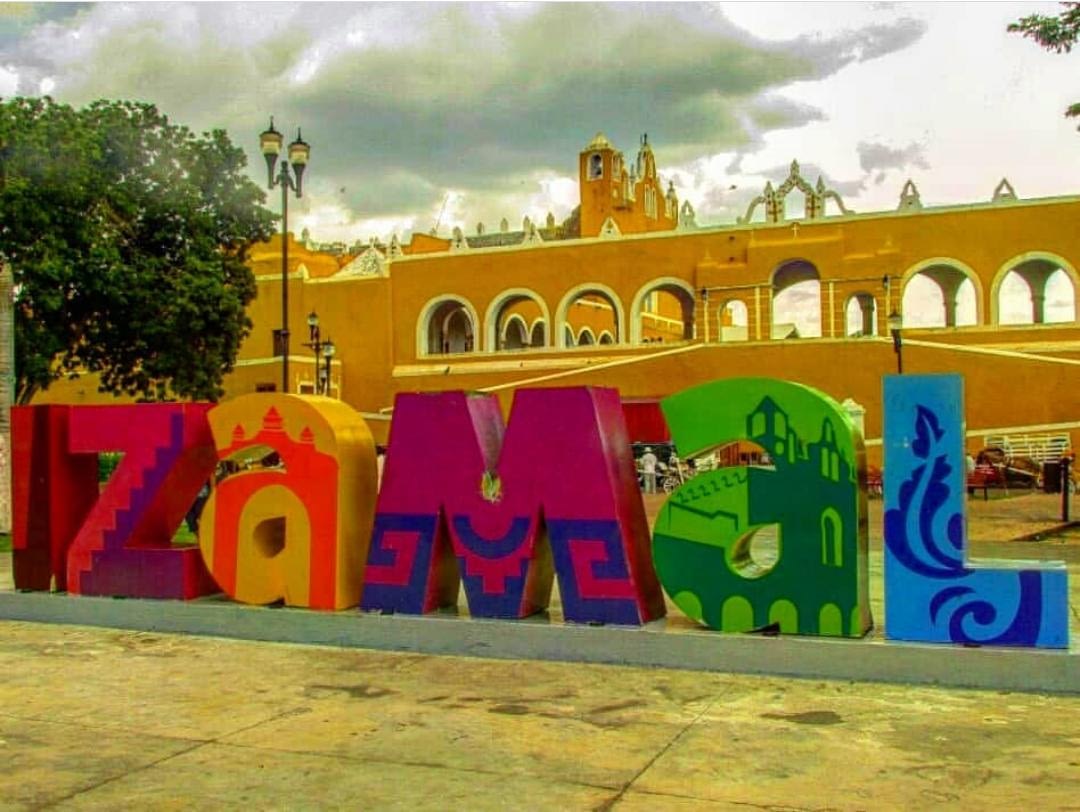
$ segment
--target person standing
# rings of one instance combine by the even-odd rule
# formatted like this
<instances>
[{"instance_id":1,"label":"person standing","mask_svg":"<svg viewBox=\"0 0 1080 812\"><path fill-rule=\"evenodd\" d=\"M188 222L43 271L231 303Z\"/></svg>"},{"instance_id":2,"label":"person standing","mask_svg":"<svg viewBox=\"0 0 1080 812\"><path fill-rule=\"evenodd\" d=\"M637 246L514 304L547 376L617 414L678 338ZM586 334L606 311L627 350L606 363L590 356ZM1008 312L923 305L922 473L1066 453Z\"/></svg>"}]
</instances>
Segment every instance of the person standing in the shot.
<instances>
[{"instance_id":1,"label":"person standing","mask_svg":"<svg viewBox=\"0 0 1080 812\"><path fill-rule=\"evenodd\" d=\"M658 459L650 447L646 447L645 452L641 458L641 462L644 481L644 492L650 494L656 494L656 479Z\"/></svg>"},{"instance_id":2,"label":"person standing","mask_svg":"<svg viewBox=\"0 0 1080 812\"><path fill-rule=\"evenodd\" d=\"M208 500L211 490L210 482L208 481L203 484L192 505L189 509L185 517L185 522L190 532L197 535L202 512L206 502Z\"/></svg>"}]
</instances>

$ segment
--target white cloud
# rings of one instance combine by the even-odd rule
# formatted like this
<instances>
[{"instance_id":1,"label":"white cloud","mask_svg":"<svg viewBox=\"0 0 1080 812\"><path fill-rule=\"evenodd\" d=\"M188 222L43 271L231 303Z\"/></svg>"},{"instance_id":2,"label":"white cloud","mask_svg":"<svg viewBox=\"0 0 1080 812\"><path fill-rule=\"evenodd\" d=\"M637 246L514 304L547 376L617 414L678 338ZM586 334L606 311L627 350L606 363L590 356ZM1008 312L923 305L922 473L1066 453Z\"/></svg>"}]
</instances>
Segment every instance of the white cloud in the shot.
<instances>
[{"instance_id":1,"label":"white cloud","mask_svg":"<svg viewBox=\"0 0 1080 812\"><path fill-rule=\"evenodd\" d=\"M19 75L17 71L9 67L0 66L0 97L9 97L14 96L17 92L19 81Z\"/></svg>"},{"instance_id":2,"label":"white cloud","mask_svg":"<svg viewBox=\"0 0 1080 812\"><path fill-rule=\"evenodd\" d=\"M540 222L549 210L561 221L577 202L576 153L599 128L631 153L640 132L649 131L662 172L699 211L699 222L732 222L768 180L781 181L792 158L798 158L812 183L819 172L856 211L894 208L904 179L913 176L927 205L988 199L1000 176L1008 176L1022 196L1067 193L1077 188L1079 138L1061 110L1080 95L1073 56L1053 56L1004 29L1008 22L1034 10L1056 14L1056 4L597 4L380 4L111 3L76 7L29 6L35 15L0 47L0 93L39 92L48 78L55 97L79 104L101 97L145 98L194 128L224 127L248 153L255 179L264 182L255 139L272 112L283 129L301 125L314 148L304 201L296 210L317 239L355 241L398 223L429 230L449 189L456 193L440 227L494 225L504 216L516 226L525 214Z\"/></svg>"},{"instance_id":3,"label":"white cloud","mask_svg":"<svg viewBox=\"0 0 1080 812\"><path fill-rule=\"evenodd\" d=\"M671 5L489 4L169 4L95 4L68 18L40 23L9 50L22 82L34 89L46 77L54 78L56 97L79 104L101 97L139 98L157 103L169 115L198 129L224 126L255 160L255 137L272 111L282 126L302 125L314 147L309 177L331 179L325 188L311 185L313 227L344 228L343 216L364 232L366 219L401 220L438 206L447 190L459 190L462 198L447 214L451 222L545 217L549 209L561 220L576 201L576 153L597 128L630 147L640 131L652 131L662 163L674 165L717 151L763 143L768 132L802 127L821 116L816 107L775 92L793 82L818 80L848 66L909 45L923 33L918 24L877 19L819 36L769 40L735 25L716 7Z\"/></svg>"}]
</instances>

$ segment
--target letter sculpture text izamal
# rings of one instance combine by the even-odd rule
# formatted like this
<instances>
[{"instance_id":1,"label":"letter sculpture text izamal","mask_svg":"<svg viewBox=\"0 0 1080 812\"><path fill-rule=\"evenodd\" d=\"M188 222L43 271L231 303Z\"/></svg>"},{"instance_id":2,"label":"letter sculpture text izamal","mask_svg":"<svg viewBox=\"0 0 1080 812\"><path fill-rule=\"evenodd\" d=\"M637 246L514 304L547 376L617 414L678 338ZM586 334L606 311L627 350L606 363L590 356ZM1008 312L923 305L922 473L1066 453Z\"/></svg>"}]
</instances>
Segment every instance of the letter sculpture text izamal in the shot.
<instances>
[{"instance_id":1,"label":"letter sculpture text izamal","mask_svg":"<svg viewBox=\"0 0 1080 812\"><path fill-rule=\"evenodd\" d=\"M661 405L682 456L701 459L713 452L719 464L679 486L659 511L651 542L619 397L613 389L581 387L519 390L506 424L495 396L450 392L398 396L382 484L377 494L374 441L359 412L331 398L275 394L247 394L224 403L17 407L12 409L14 582L17 588L145 598L190 599L220 589L236 601L331 610L349 609L420 614L457 605L462 585L472 617L519 618L547 609L556 577L567 622L640 625L665 616L662 587L684 613L713 630L860 637L870 629L864 449L860 435L838 403L810 387L766 378L741 378L703 384L668 397ZM884 404L886 637L927 643L1065 648L1068 644L1067 572L1063 563L969 562L966 558L963 393L959 375L886 377ZM199 546L173 544L174 531L206 482L213 481L199 527ZM110 480L98 487L98 454L109 451L123 454Z\"/></svg>"}]
</instances>

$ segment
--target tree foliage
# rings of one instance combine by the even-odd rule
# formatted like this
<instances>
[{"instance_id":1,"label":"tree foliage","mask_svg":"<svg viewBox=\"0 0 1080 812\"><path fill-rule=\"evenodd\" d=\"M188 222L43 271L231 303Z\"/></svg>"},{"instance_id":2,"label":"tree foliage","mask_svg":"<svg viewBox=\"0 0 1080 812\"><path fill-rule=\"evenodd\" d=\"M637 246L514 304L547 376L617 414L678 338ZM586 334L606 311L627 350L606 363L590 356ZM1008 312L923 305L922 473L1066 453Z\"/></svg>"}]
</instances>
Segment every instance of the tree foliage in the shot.
<instances>
[{"instance_id":1,"label":"tree foliage","mask_svg":"<svg viewBox=\"0 0 1080 812\"><path fill-rule=\"evenodd\" d=\"M1029 15L1008 26L1008 31L1019 33L1034 40L1046 49L1058 53L1069 53L1080 37L1080 2L1062 2L1064 9L1057 17L1035 14ZM1080 103L1074 103L1068 107L1065 113L1065 117L1080 117Z\"/></svg>"},{"instance_id":2,"label":"tree foliage","mask_svg":"<svg viewBox=\"0 0 1080 812\"><path fill-rule=\"evenodd\" d=\"M16 392L20 403L61 376L99 372L101 391L157 399L174 396L215 400L222 392L221 383L252 325L244 310L255 294L254 277L245 263L248 245L270 236L274 216L260 205L266 194L242 172L247 159L221 129L197 136L186 127L174 125L151 104L101 100L79 110L45 99L16 98L0 103L0 257L11 265L15 284Z\"/></svg>"}]
</instances>

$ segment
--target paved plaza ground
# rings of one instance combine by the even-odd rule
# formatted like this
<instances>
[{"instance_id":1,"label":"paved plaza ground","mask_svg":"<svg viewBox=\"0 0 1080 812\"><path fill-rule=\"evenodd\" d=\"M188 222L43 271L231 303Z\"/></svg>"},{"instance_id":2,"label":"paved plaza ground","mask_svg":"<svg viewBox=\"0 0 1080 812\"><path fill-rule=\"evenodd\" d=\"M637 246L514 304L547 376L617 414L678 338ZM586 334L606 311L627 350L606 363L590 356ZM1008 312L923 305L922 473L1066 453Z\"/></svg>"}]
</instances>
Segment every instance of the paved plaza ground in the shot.
<instances>
[{"instance_id":1,"label":"paved plaza ground","mask_svg":"<svg viewBox=\"0 0 1080 812\"><path fill-rule=\"evenodd\" d=\"M0 809L322 809L874 809L1080 809L1080 697L733 675L630 667L430 656L0 621ZM1074 597L1080 571L1080 530L1074 528L1035 542L1010 541L1058 525L1054 496L969 502L973 548L977 554L1069 560ZM872 573L880 581L880 508L872 502ZM0 555L0 589L10 588L9 562ZM881 620L880 583L875 590L875 618ZM1072 600L1074 640L1079 625L1076 599Z\"/></svg>"}]
</instances>

